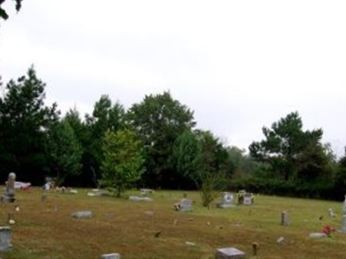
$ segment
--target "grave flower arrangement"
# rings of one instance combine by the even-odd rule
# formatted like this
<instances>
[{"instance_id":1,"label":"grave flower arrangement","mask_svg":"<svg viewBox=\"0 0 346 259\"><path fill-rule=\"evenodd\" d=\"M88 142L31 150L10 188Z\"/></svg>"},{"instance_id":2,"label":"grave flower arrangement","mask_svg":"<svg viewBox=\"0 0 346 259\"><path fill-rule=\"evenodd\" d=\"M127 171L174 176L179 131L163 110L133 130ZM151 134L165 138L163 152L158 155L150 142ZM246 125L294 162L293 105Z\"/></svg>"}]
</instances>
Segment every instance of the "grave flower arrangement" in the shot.
<instances>
[{"instance_id":1,"label":"grave flower arrangement","mask_svg":"<svg viewBox=\"0 0 346 259\"><path fill-rule=\"evenodd\" d=\"M325 225L322 229L323 234L324 233L329 237L331 237L331 234L336 231L335 228L334 228L329 225Z\"/></svg>"}]
</instances>

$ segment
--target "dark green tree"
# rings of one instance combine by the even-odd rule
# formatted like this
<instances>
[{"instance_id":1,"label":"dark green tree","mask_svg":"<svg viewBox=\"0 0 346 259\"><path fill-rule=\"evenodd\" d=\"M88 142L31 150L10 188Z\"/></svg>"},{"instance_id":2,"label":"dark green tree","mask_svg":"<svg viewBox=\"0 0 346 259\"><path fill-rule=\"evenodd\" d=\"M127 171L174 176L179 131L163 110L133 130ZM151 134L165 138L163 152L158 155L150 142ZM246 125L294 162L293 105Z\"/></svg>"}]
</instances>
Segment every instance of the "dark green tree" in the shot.
<instances>
[{"instance_id":1,"label":"dark green tree","mask_svg":"<svg viewBox=\"0 0 346 259\"><path fill-rule=\"evenodd\" d=\"M122 193L134 183L139 180L143 171L142 168L144 160L142 155L143 145L139 139L133 131L126 129L124 130L119 130L116 132L107 131L104 137L102 149L104 154L102 164L102 175L101 184L115 193L117 197L120 197Z\"/></svg>"},{"instance_id":2,"label":"dark green tree","mask_svg":"<svg viewBox=\"0 0 346 259\"><path fill-rule=\"evenodd\" d=\"M88 169L95 179L100 179L100 171L101 161L103 160L102 143L105 132L109 130L114 132L122 128L124 124L124 114L125 112L123 106L117 102L113 105L111 100L107 95L103 95L95 104L92 116L86 115L86 122L87 130L86 132L88 141L85 145L85 152L83 161L87 162Z\"/></svg>"},{"instance_id":3,"label":"dark green tree","mask_svg":"<svg viewBox=\"0 0 346 259\"><path fill-rule=\"evenodd\" d=\"M1 6L2 5L3 5L6 0L0 0L0 19L4 19L5 20L9 18L8 14L7 13ZM15 8L17 12L21 9L22 1L24 0L14 0L15 2Z\"/></svg>"},{"instance_id":4,"label":"dark green tree","mask_svg":"<svg viewBox=\"0 0 346 259\"><path fill-rule=\"evenodd\" d=\"M43 173L47 172L49 167L46 160L44 144L46 140L46 133L51 124L58 120L58 114L55 103L50 107L45 106L44 102L45 94L44 90L45 85L41 80L37 78L35 70L32 66L28 71L26 76L22 76L17 81L11 80L6 86L5 91L3 96L0 100L0 162L1 172L6 175L9 171L13 171L17 173L18 179L30 181L34 183L40 183L43 179Z\"/></svg>"},{"instance_id":5,"label":"dark green tree","mask_svg":"<svg viewBox=\"0 0 346 259\"><path fill-rule=\"evenodd\" d=\"M172 164L172 151L173 145L178 136L187 130L190 130L195 124L192 111L178 101L173 99L168 91L161 94L145 96L144 100L140 103L132 106L127 114L128 122L133 129L137 132L144 144L146 164L145 162L146 172L143 177L144 183L150 186L171 188L176 185L177 175Z\"/></svg>"},{"instance_id":6,"label":"dark green tree","mask_svg":"<svg viewBox=\"0 0 346 259\"><path fill-rule=\"evenodd\" d=\"M308 130L304 131L302 121L297 112L293 112L282 118L279 121L272 124L271 129L263 127L263 132L265 139L259 142L253 142L249 147L250 153L252 157L259 161L268 162L271 166L273 171L281 175L286 180L294 180L307 177L311 179L320 176L325 170L328 163L328 157L321 141L323 133L322 129L318 129L310 131Z\"/></svg>"},{"instance_id":7,"label":"dark green tree","mask_svg":"<svg viewBox=\"0 0 346 259\"><path fill-rule=\"evenodd\" d=\"M72 175L76 175L80 174L81 170L81 166L82 148L77 138L73 129L70 125L68 121L65 119L60 122L53 124L50 128L48 132L48 139L46 147L47 153L49 158L50 166L55 174L56 178L56 184L58 185L62 184L67 176Z\"/></svg>"},{"instance_id":8,"label":"dark green tree","mask_svg":"<svg viewBox=\"0 0 346 259\"><path fill-rule=\"evenodd\" d=\"M202 149L201 143L198 140L196 134L190 131L186 131L179 136L178 136L173 146L172 157L175 168L178 174L183 176L185 178L193 181L197 187L199 182L197 177L195 177L199 170L201 169L202 163L201 157Z\"/></svg>"}]
</instances>

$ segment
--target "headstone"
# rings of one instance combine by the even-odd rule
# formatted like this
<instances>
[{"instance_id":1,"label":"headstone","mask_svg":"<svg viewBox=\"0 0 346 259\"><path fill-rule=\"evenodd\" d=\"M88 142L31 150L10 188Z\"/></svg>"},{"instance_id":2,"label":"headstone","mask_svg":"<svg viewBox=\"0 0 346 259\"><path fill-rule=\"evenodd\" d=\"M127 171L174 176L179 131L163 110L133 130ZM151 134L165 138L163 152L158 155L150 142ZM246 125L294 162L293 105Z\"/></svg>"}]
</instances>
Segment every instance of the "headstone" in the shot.
<instances>
[{"instance_id":1,"label":"headstone","mask_svg":"<svg viewBox=\"0 0 346 259\"><path fill-rule=\"evenodd\" d=\"M78 194L78 190L72 189L70 189L69 192L71 194Z\"/></svg>"},{"instance_id":2,"label":"headstone","mask_svg":"<svg viewBox=\"0 0 346 259\"><path fill-rule=\"evenodd\" d=\"M143 188L141 189L140 190L140 195L143 196L148 196L154 192L152 189Z\"/></svg>"},{"instance_id":3,"label":"headstone","mask_svg":"<svg viewBox=\"0 0 346 259\"><path fill-rule=\"evenodd\" d=\"M245 205L252 205L252 198L248 196L244 196L243 203Z\"/></svg>"},{"instance_id":4,"label":"headstone","mask_svg":"<svg viewBox=\"0 0 346 259\"><path fill-rule=\"evenodd\" d=\"M179 202L174 205L174 206L177 211L183 211L181 212L190 211L192 210L192 200L184 198Z\"/></svg>"},{"instance_id":5,"label":"headstone","mask_svg":"<svg viewBox=\"0 0 346 259\"><path fill-rule=\"evenodd\" d=\"M285 238L281 236L281 237L278 238L276 242L279 244L282 244L284 242Z\"/></svg>"},{"instance_id":6,"label":"headstone","mask_svg":"<svg viewBox=\"0 0 346 259\"><path fill-rule=\"evenodd\" d=\"M11 242L11 228L8 226L0 226L0 251L6 251L12 247Z\"/></svg>"},{"instance_id":7,"label":"headstone","mask_svg":"<svg viewBox=\"0 0 346 259\"><path fill-rule=\"evenodd\" d=\"M282 211L281 214L281 225L286 226L288 226L289 222L288 215L287 211Z\"/></svg>"},{"instance_id":8,"label":"headstone","mask_svg":"<svg viewBox=\"0 0 346 259\"><path fill-rule=\"evenodd\" d=\"M329 208L328 211L329 217L335 218L336 216L336 215L332 208Z\"/></svg>"},{"instance_id":9,"label":"headstone","mask_svg":"<svg viewBox=\"0 0 346 259\"><path fill-rule=\"evenodd\" d=\"M130 195L129 200L138 202L141 201L152 201L152 199L148 197L131 196Z\"/></svg>"},{"instance_id":10,"label":"headstone","mask_svg":"<svg viewBox=\"0 0 346 259\"><path fill-rule=\"evenodd\" d=\"M16 177L15 173L11 172L10 174L9 172L8 181L6 183L6 187L5 192L2 197L2 200L6 202L14 202L15 200L15 181Z\"/></svg>"},{"instance_id":11,"label":"headstone","mask_svg":"<svg viewBox=\"0 0 346 259\"><path fill-rule=\"evenodd\" d=\"M84 219L91 218L93 215L94 214L90 211L79 211L77 212L71 214L73 215L70 215L74 218L79 219Z\"/></svg>"},{"instance_id":12,"label":"headstone","mask_svg":"<svg viewBox=\"0 0 346 259\"><path fill-rule=\"evenodd\" d=\"M327 234L318 232L316 233L311 233L310 232L309 237L314 239L318 239L322 238L327 237Z\"/></svg>"},{"instance_id":13,"label":"headstone","mask_svg":"<svg viewBox=\"0 0 346 259\"><path fill-rule=\"evenodd\" d=\"M87 193L87 197L88 196L92 197L99 196L107 195L107 191L99 189L92 189L92 191Z\"/></svg>"},{"instance_id":14,"label":"headstone","mask_svg":"<svg viewBox=\"0 0 346 259\"><path fill-rule=\"evenodd\" d=\"M240 190L242 191L239 191L237 197L238 195L238 204L248 205L252 205L254 202L254 195L252 193L248 193L244 190Z\"/></svg>"},{"instance_id":15,"label":"headstone","mask_svg":"<svg viewBox=\"0 0 346 259\"><path fill-rule=\"evenodd\" d=\"M346 215L342 215L341 230L341 232L346 233Z\"/></svg>"},{"instance_id":16,"label":"headstone","mask_svg":"<svg viewBox=\"0 0 346 259\"><path fill-rule=\"evenodd\" d=\"M215 257L215 259L240 259L245 258L245 253L242 251L232 247L228 248L223 248L217 249Z\"/></svg>"},{"instance_id":17,"label":"headstone","mask_svg":"<svg viewBox=\"0 0 346 259\"><path fill-rule=\"evenodd\" d=\"M344 233L346 233L346 196L345 194L345 199L343 204L342 213L343 214L342 217L341 225L341 229L340 231Z\"/></svg>"},{"instance_id":18,"label":"headstone","mask_svg":"<svg viewBox=\"0 0 346 259\"><path fill-rule=\"evenodd\" d=\"M111 253L109 254L105 254L101 255L101 259L119 259L121 258L119 253Z\"/></svg>"},{"instance_id":19,"label":"headstone","mask_svg":"<svg viewBox=\"0 0 346 259\"><path fill-rule=\"evenodd\" d=\"M186 241L185 244L189 246L196 246L196 243L188 241Z\"/></svg>"},{"instance_id":20,"label":"headstone","mask_svg":"<svg viewBox=\"0 0 346 259\"><path fill-rule=\"evenodd\" d=\"M222 194L221 192L221 201L218 205L219 208L231 208L235 206L233 203L234 202L234 198L232 193L227 192L223 192Z\"/></svg>"}]
</instances>

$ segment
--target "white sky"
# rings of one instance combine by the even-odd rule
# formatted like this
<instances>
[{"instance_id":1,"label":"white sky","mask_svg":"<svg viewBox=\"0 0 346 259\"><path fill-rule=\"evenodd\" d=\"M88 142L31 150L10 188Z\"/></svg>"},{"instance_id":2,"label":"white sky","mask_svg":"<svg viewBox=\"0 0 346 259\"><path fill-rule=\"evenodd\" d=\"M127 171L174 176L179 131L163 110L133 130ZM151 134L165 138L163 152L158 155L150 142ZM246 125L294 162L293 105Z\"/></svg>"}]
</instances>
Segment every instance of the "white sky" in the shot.
<instances>
[{"instance_id":1,"label":"white sky","mask_svg":"<svg viewBox=\"0 0 346 259\"><path fill-rule=\"evenodd\" d=\"M260 140L262 136L261 127L266 126L293 111L298 111L302 117L305 129L324 128L324 142L331 142L334 151L341 155L346 144L346 32L346 1L303 1L257 1L187 1L165 1L63 0L24 0L22 9L17 15L12 12L9 20L0 24L0 73L4 82L24 74L30 65L34 64L39 77L47 84L47 102L56 101L63 112L74 106L82 113L91 112L94 104L102 94L109 94L113 101L118 100L127 108L136 102L141 101L145 94L158 93L169 90L173 97L194 110L198 128L210 130L230 144L245 148L254 140ZM8 0L5 6L8 11L14 9L14 2Z\"/></svg>"}]
</instances>

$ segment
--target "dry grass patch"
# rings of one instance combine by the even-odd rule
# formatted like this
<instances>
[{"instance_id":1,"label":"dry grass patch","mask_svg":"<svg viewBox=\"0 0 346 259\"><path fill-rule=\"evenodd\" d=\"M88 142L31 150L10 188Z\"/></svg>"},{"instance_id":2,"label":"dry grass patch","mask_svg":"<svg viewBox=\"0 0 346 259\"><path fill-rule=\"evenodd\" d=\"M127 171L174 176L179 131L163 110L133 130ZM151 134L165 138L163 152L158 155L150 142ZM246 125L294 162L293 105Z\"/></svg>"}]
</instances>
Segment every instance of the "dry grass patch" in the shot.
<instances>
[{"instance_id":1,"label":"dry grass patch","mask_svg":"<svg viewBox=\"0 0 346 259\"><path fill-rule=\"evenodd\" d=\"M29 192L18 192L17 197L21 210L15 213L16 224L12 228L12 242L14 246L13 251L0 254L0 258L98 258L102 253L118 252L125 258L214 258L215 248L233 246L244 251L251 257L251 244L256 240L260 245L258 258L346 258L345 246L346 242L346 234L336 233L332 237L321 240L310 240L308 236L310 232L319 232L326 223L340 228L341 204L334 202L263 196L257 196L253 206L240 206L230 209L202 208L198 192L188 192L188 196L195 201L193 211L187 213L175 212L171 206L182 197L182 192L172 191L158 191L153 194L154 201L138 203L110 197L88 197L86 189L80 189L77 195L49 192L46 202L41 202L41 190L35 188ZM91 210L94 214L94 218L79 220L71 218L71 213L81 210ZM0 221L2 225L6 224L7 213L14 211L14 204L1 205ZM291 221L290 226L279 226L281 210L287 210ZM329 218L327 211L331 206L337 214L337 218ZM280 246L275 241L282 236L286 239Z\"/></svg>"}]
</instances>

